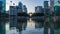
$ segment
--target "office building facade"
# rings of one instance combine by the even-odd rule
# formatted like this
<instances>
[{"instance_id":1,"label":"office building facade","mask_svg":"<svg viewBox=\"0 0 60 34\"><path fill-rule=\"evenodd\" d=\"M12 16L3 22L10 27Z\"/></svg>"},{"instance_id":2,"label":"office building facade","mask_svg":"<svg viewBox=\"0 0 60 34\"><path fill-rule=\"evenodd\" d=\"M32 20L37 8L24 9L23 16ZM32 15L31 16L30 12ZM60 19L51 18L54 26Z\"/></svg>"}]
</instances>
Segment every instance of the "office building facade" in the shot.
<instances>
[{"instance_id":1,"label":"office building facade","mask_svg":"<svg viewBox=\"0 0 60 34\"><path fill-rule=\"evenodd\" d=\"M24 4L23 7L23 13L27 13L27 8Z\"/></svg>"},{"instance_id":2,"label":"office building facade","mask_svg":"<svg viewBox=\"0 0 60 34\"><path fill-rule=\"evenodd\" d=\"M60 13L60 0L55 0L54 3L54 11L57 15L58 14Z\"/></svg>"},{"instance_id":3,"label":"office building facade","mask_svg":"<svg viewBox=\"0 0 60 34\"><path fill-rule=\"evenodd\" d=\"M49 12L48 8L49 9L48 1L44 1L44 14L48 14Z\"/></svg>"},{"instance_id":4,"label":"office building facade","mask_svg":"<svg viewBox=\"0 0 60 34\"><path fill-rule=\"evenodd\" d=\"M54 6L60 6L60 0L54 0Z\"/></svg>"},{"instance_id":5,"label":"office building facade","mask_svg":"<svg viewBox=\"0 0 60 34\"><path fill-rule=\"evenodd\" d=\"M39 6L35 7L35 13L43 13L43 9L42 6Z\"/></svg>"},{"instance_id":6,"label":"office building facade","mask_svg":"<svg viewBox=\"0 0 60 34\"><path fill-rule=\"evenodd\" d=\"M13 27L17 27L17 16L18 18L17 14L18 10L17 8L19 7L15 6L10 6L9 15L9 16L10 28Z\"/></svg>"},{"instance_id":7,"label":"office building facade","mask_svg":"<svg viewBox=\"0 0 60 34\"><path fill-rule=\"evenodd\" d=\"M10 27L17 27L17 21L19 19L20 16L19 15L21 15L22 13L27 13L27 7L25 5L22 5L22 3L21 2L19 2L18 6L10 6L10 10L9 10L9 22L10 22ZM20 13L21 13L21 14ZM19 15L18 14L19 14Z\"/></svg>"},{"instance_id":8,"label":"office building facade","mask_svg":"<svg viewBox=\"0 0 60 34\"><path fill-rule=\"evenodd\" d=\"M50 14L52 15L54 12L54 0L50 0Z\"/></svg>"},{"instance_id":9,"label":"office building facade","mask_svg":"<svg viewBox=\"0 0 60 34\"><path fill-rule=\"evenodd\" d=\"M18 8L18 13L22 13L23 11L23 4L20 2L19 1Z\"/></svg>"},{"instance_id":10,"label":"office building facade","mask_svg":"<svg viewBox=\"0 0 60 34\"><path fill-rule=\"evenodd\" d=\"M0 0L0 6L1 4L0 9L1 10L3 11L0 11L1 13L5 13L6 7L6 0Z\"/></svg>"},{"instance_id":11,"label":"office building facade","mask_svg":"<svg viewBox=\"0 0 60 34\"><path fill-rule=\"evenodd\" d=\"M5 23L4 18L5 20L4 16L6 5L6 0L0 0L0 34L5 34Z\"/></svg>"}]
</instances>

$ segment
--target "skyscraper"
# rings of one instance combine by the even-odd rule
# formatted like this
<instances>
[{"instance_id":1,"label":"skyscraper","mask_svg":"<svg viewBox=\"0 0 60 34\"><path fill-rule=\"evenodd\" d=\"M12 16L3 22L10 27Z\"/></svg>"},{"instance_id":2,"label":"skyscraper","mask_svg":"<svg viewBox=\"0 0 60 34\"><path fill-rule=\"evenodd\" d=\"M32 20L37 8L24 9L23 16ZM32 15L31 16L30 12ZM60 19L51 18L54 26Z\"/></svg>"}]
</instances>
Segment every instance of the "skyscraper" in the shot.
<instances>
[{"instance_id":1,"label":"skyscraper","mask_svg":"<svg viewBox=\"0 0 60 34\"><path fill-rule=\"evenodd\" d=\"M59 28L60 30L60 0L54 0L54 10L56 19L54 20L56 20L56 24L54 24L54 25L58 26L53 28ZM59 33L57 30L56 33ZM55 32L54 31L54 33L55 33Z\"/></svg>"},{"instance_id":2,"label":"skyscraper","mask_svg":"<svg viewBox=\"0 0 60 34\"><path fill-rule=\"evenodd\" d=\"M5 13L6 7L5 8L6 4L6 0L0 0L0 6L1 4L0 8L1 6L0 10L2 7L2 11L0 12Z\"/></svg>"},{"instance_id":3,"label":"skyscraper","mask_svg":"<svg viewBox=\"0 0 60 34\"><path fill-rule=\"evenodd\" d=\"M44 1L44 13L47 14L48 14L49 4L48 6L48 1Z\"/></svg>"},{"instance_id":4,"label":"skyscraper","mask_svg":"<svg viewBox=\"0 0 60 34\"><path fill-rule=\"evenodd\" d=\"M60 6L60 0L54 0L54 6Z\"/></svg>"},{"instance_id":5,"label":"skyscraper","mask_svg":"<svg viewBox=\"0 0 60 34\"><path fill-rule=\"evenodd\" d=\"M4 19L5 14L4 16L5 10L6 6L5 8L6 2L6 0L0 0L0 34L5 34L5 23L4 21L5 17Z\"/></svg>"},{"instance_id":6,"label":"skyscraper","mask_svg":"<svg viewBox=\"0 0 60 34\"><path fill-rule=\"evenodd\" d=\"M2 11L2 1L0 1L0 14Z\"/></svg>"},{"instance_id":7,"label":"skyscraper","mask_svg":"<svg viewBox=\"0 0 60 34\"><path fill-rule=\"evenodd\" d=\"M60 0L54 0L54 10L55 14L60 14Z\"/></svg>"},{"instance_id":8,"label":"skyscraper","mask_svg":"<svg viewBox=\"0 0 60 34\"><path fill-rule=\"evenodd\" d=\"M49 4L48 6L48 1L44 1L44 19L47 19L46 23L44 20L45 25L44 23L44 34L48 34L48 16L49 12L48 14L49 9L48 11Z\"/></svg>"},{"instance_id":9,"label":"skyscraper","mask_svg":"<svg viewBox=\"0 0 60 34\"><path fill-rule=\"evenodd\" d=\"M17 15L18 9L17 10L18 6L10 6L10 9L9 14L12 15Z\"/></svg>"},{"instance_id":10,"label":"skyscraper","mask_svg":"<svg viewBox=\"0 0 60 34\"><path fill-rule=\"evenodd\" d=\"M24 4L23 7L23 13L27 13L27 8Z\"/></svg>"},{"instance_id":11,"label":"skyscraper","mask_svg":"<svg viewBox=\"0 0 60 34\"><path fill-rule=\"evenodd\" d=\"M22 13L23 11L23 5L20 1L18 5L19 9L18 7L18 13Z\"/></svg>"},{"instance_id":12,"label":"skyscraper","mask_svg":"<svg viewBox=\"0 0 60 34\"><path fill-rule=\"evenodd\" d=\"M50 21L51 19L50 24L50 34L54 34L54 25L52 19L56 17L54 16L55 17L51 16L50 17ZM56 0L50 0L50 15L54 15L54 1ZM51 27L51 25L52 25L52 26Z\"/></svg>"},{"instance_id":13,"label":"skyscraper","mask_svg":"<svg viewBox=\"0 0 60 34\"><path fill-rule=\"evenodd\" d=\"M17 27L17 16L18 8L17 10L18 6L10 6L9 16L10 14L9 18L11 19L9 19L10 25L10 27Z\"/></svg>"},{"instance_id":14,"label":"skyscraper","mask_svg":"<svg viewBox=\"0 0 60 34\"><path fill-rule=\"evenodd\" d=\"M39 6L35 7L35 13L43 13L43 9L42 6Z\"/></svg>"},{"instance_id":15,"label":"skyscraper","mask_svg":"<svg viewBox=\"0 0 60 34\"><path fill-rule=\"evenodd\" d=\"M54 0L50 0L50 14L53 14L54 10Z\"/></svg>"}]
</instances>

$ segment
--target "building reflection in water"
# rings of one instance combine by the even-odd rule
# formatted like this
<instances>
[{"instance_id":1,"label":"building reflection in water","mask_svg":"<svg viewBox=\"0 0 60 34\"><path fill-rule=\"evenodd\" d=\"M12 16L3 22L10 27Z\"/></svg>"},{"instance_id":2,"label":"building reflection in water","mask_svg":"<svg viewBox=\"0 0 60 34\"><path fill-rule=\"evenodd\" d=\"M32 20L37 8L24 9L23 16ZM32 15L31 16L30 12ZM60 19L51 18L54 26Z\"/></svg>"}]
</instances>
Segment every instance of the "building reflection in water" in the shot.
<instances>
[{"instance_id":1,"label":"building reflection in water","mask_svg":"<svg viewBox=\"0 0 60 34\"><path fill-rule=\"evenodd\" d=\"M41 33L41 34L45 34L44 32L46 32L47 33L50 34L50 26L49 25L51 23L47 24L47 26L44 25L44 22L41 22L41 21L40 22L35 20L35 19L33 20L32 18L29 18L29 19L25 19L25 22L23 18L22 21L19 21L17 22L17 27L13 27L10 29L10 24L9 24L10 22L9 21L5 21L5 24L6 24L6 34L12 33L12 32L20 33L20 34L40 34ZM58 33L59 34L60 32L59 30L60 30L59 23L54 23L54 34ZM47 30L45 29L45 31L44 31L44 27L47 27ZM3 21L0 21L1 25ZM40 19L37 19L37 20L40 20ZM13 25L15 25L13 24ZM11 32L11 31L13 31ZM3 25L4 26L4 25ZM1 30L2 30L2 29ZM48 30L48 31L47 30ZM47 31L47 32L46 32Z\"/></svg>"},{"instance_id":2,"label":"building reflection in water","mask_svg":"<svg viewBox=\"0 0 60 34\"><path fill-rule=\"evenodd\" d=\"M44 30L44 27L43 29L41 22L39 25L39 22L37 22L33 21L30 17L28 21L27 19L27 26L25 31L22 31L22 34L41 34L39 33L43 34ZM40 25L41 25L41 26L40 27Z\"/></svg>"},{"instance_id":3,"label":"building reflection in water","mask_svg":"<svg viewBox=\"0 0 60 34\"><path fill-rule=\"evenodd\" d=\"M7 31L6 30L6 34L8 30L9 31L15 31L21 34L41 34L39 33L44 34L46 34L44 32L48 33L49 34L50 34L50 28L49 24L46 26L44 24L44 22L33 20L35 19L30 18L29 19L25 19L25 22L23 18L22 21L17 21L17 26L15 27L10 28L10 24L9 23L11 22L6 23L6 29ZM45 30L47 29L44 30L45 27L48 27L47 28L48 31ZM41 19L36 19L39 20ZM56 24L55 27L57 26ZM21 20L21 19L20 18L20 20ZM14 24L13 23L13 25L14 25ZM7 29L7 28L8 28L9 29ZM10 32L10 33L11 33L12 32Z\"/></svg>"},{"instance_id":4,"label":"building reflection in water","mask_svg":"<svg viewBox=\"0 0 60 34\"><path fill-rule=\"evenodd\" d=\"M0 21L0 34L5 34L5 21Z\"/></svg>"}]
</instances>

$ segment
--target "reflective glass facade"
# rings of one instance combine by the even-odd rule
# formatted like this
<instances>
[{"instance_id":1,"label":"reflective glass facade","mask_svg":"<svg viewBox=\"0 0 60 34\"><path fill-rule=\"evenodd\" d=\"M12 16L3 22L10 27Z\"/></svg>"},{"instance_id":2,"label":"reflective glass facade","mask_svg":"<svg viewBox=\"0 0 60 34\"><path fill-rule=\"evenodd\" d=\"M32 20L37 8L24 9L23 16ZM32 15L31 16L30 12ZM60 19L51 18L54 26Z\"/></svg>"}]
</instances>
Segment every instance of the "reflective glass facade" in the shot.
<instances>
[{"instance_id":1,"label":"reflective glass facade","mask_svg":"<svg viewBox=\"0 0 60 34\"><path fill-rule=\"evenodd\" d=\"M59 14L60 12L60 0L55 0L54 3L54 8L55 14Z\"/></svg>"},{"instance_id":2,"label":"reflective glass facade","mask_svg":"<svg viewBox=\"0 0 60 34\"><path fill-rule=\"evenodd\" d=\"M55 15L56 19L55 17L56 21L55 23L54 21L54 34L60 34L60 0L54 0L54 9Z\"/></svg>"},{"instance_id":3,"label":"reflective glass facade","mask_svg":"<svg viewBox=\"0 0 60 34\"><path fill-rule=\"evenodd\" d=\"M0 0L0 34L5 34L5 20L4 22L5 18L5 12L6 0Z\"/></svg>"},{"instance_id":4,"label":"reflective glass facade","mask_svg":"<svg viewBox=\"0 0 60 34\"><path fill-rule=\"evenodd\" d=\"M0 12L5 13L6 7L5 8L6 4L6 0L0 0L0 4L1 8L0 8L2 11Z\"/></svg>"},{"instance_id":5,"label":"reflective glass facade","mask_svg":"<svg viewBox=\"0 0 60 34\"><path fill-rule=\"evenodd\" d=\"M54 6L60 6L60 0L54 0Z\"/></svg>"}]
</instances>

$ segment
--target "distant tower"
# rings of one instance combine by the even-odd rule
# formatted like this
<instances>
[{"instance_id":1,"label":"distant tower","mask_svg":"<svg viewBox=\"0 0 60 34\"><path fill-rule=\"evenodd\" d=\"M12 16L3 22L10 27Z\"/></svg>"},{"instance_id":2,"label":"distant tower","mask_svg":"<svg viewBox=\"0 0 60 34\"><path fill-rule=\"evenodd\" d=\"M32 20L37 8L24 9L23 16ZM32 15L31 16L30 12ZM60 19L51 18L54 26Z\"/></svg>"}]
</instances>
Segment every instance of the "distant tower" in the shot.
<instances>
[{"instance_id":1,"label":"distant tower","mask_svg":"<svg viewBox=\"0 0 60 34\"><path fill-rule=\"evenodd\" d=\"M0 1L0 13L1 13L3 9L1 8L3 8L2 5L2 1Z\"/></svg>"},{"instance_id":2,"label":"distant tower","mask_svg":"<svg viewBox=\"0 0 60 34\"><path fill-rule=\"evenodd\" d=\"M23 5L23 13L27 13L27 9L26 5Z\"/></svg>"},{"instance_id":3,"label":"distant tower","mask_svg":"<svg viewBox=\"0 0 60 34\"><path fill-rule=\"evenodd\" d=\"M0 8L1 6L0 10L1 9L3 10L0 12L5 13L6 7L6 0L0 0L0 6L1 4Z\"/></svg>"},{"instance_id":4,"label":"distant tower","mask_svg":"<svg viewBox=\"0 0 60 34\"><path fill-rule=\"evenodd\" d=\"M49 9L48 11L49 4L48 6L48 1L44 1L44 18L45 20L49 18L47 17L49 13L48 14ZM45 22L44 23L44 34L48 34L48 21L47 21Z\"/></svg>"},{"instance_id":5,"label":"distant tower","mask_svg":"<svg viewBox=\"0 0 60 34\"><path fill-rule=\"evenodd\" d=\"M0 0L0 34L5 34L5 14L6 4L6 0Z\"/></svg>"},{"instance_id":6,"label":"distant tower","mask_svg":"<svg viewBox=\"0 0 60 34\"><path fill-rule=\"evenodd\" d=\"M44 14L48 14L48 10L49 4L48 6L48 1L44 1Z\"/></svg>"},{"instance_id":7,"label":"distant tower","mask_svg":"<svg viewBox=\"0 0 60 34\"><path fill-rule=\"evenodd\" d=\"M17 8L19 7L15 6L10 6L9 16L10 15L9 17L10 27L17 27L17 13L18 9Z\"/></svg>"},{"instance_id":8,"label":"distant tower","mask_svg":"<svg viewBox=\"0 0 60 34\"><path fill-rule=\"evenodd\" d=\"M54 0L54 6L60 6L60 0Z\"/></svg>"},{"instance_id":9,"label":"distant tower","mask_svg":"<svg viewBox=\"0 0 60 34\"><path fill-rule=\"evenodd\" d=\"M43 9L42 6L39 6L35 7L35 13L43 13Z\"/></svg>"},{"instance_id":10,"label":"distant tower","mask_svg":"<svg viewBox=\"0 0 60 34\"><path fill-rule=\"evenodd\" d=\"M18 8L19 6L18 13L22 13L23 11L23 4L20 2L19 1Z\"/></svg>"},{"instance_id":11,"label":"distant tower","mask_svg":"<svg viewBox=\"0 0 60 34\"><path fill-rule=\"evenodd\" d=\"M50 0L50 14L53 14L54 10L54 0Z\"/></svg>"},{"instance_id":12,"label":"distant tower","mask_svg":"<svg viewBox=\"0 0 60 34\"><path fill-rule=\"evenodd\" d=\"M18 5L20 9L21 8L22 8L23 5L20 1Z\"/></svg>"},{"instance_id":13,"label":"distant tower","mask_svg":"<svg viewBox=\"0 0 60 34\"><path fill-rule=\"evenodd\" d=\"M54 15L54 1L56 0L50 0L50 15ZM54 25L52 20L52 16L50 16L51 21L50 22L50 34L54 34ZM55 16L54 17L55 19ZM52 25L52 26L51 27L51 25Z\"/></svg>"},{"instance_id":14,"label":"distant tower","mask_svg":"<svg viewBox=\"0 0 60 34\"><path fill-rule=\"evenodd\" d=\"M60 14L60 0L54 0L54 10L55 14Z\"/></svg>"}]
</instances>

